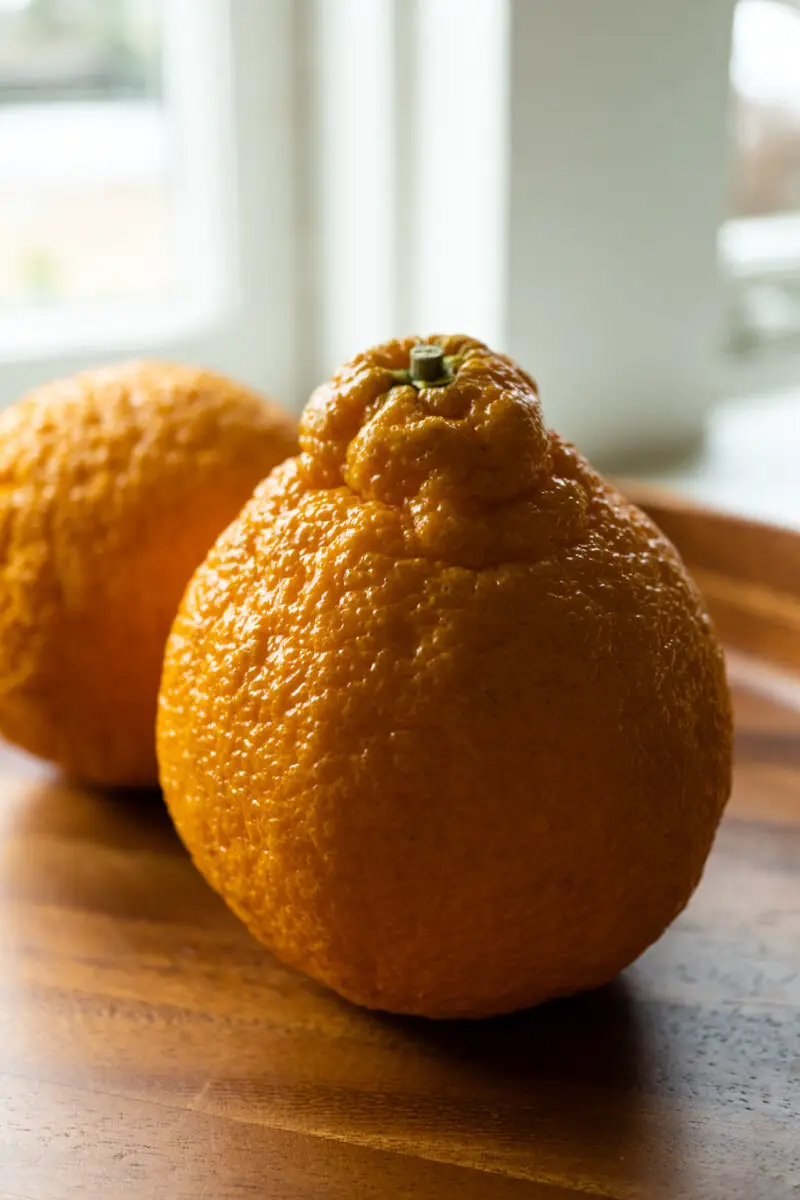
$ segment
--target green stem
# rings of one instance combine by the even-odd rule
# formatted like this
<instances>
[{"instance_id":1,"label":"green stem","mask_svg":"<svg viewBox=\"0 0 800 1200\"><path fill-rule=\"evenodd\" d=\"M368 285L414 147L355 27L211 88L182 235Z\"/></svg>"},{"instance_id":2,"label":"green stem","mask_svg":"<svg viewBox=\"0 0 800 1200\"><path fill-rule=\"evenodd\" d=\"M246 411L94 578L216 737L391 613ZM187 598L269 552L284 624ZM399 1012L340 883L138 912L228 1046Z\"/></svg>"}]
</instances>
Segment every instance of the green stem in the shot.
<instances>
[{"instance_id":1,"label":"green stem","mask_svg":"<svg viewBox=\"0 0 800 1200\"><path fill-rule=\"evenodd\" d=\"M414 346L410 353L410 364L408 369L393 370L388 373L397 381L393 386L410 384L419 389L430 387L444 386L452 382L457 368L460 362L460 356L445 356L442 348L435 344L421 343Z\"/></svg>"},{"instance_id":2,"label":"green stem","mask_svg":"<svg viewBox=\"0 0 800 1200\"><path fill-rule=\"evenodd\" d=\"M434 344L418 344L413 347L410 353L409 377L412 383L417 383L431 385L448 382L444 352L441 346Z\"/></svg>"}]
</instances>

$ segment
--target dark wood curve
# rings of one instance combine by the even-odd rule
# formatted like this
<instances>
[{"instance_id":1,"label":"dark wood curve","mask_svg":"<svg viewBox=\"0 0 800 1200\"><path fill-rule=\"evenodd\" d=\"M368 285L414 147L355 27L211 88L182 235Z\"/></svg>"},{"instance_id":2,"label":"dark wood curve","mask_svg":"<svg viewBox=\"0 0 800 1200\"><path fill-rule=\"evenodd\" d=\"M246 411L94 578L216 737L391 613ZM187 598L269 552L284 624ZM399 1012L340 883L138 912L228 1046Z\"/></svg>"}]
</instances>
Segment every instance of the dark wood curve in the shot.
<instances>
[{"instance_id":1,"label":"dark wood curve","mask_svg":"<svg viewBox=\"0 0 800 1200\"><path fill-rule=\"evenodd\" d=\"M697 507L687 507L680 499L638 486L626 492L647 511L679 549L706 597L722 637L729 645L765 659L783 670L800 670L800 534L788 528L781 528Z\"/></svg>"}]
</instances>

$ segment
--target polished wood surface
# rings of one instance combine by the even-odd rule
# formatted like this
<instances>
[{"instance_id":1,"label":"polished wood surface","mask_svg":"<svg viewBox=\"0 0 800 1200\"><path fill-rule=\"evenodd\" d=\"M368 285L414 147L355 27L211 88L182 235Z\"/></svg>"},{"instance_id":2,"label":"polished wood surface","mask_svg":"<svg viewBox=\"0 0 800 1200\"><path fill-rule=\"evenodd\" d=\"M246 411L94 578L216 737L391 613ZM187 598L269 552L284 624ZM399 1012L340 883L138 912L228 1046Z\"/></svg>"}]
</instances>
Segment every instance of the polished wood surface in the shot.
<instances>
[{"instance_id":1,"label":"polished wood surface","mask_svg":"<svg viewBox=\"0 0 800 1200\"><path fill-rule=\"evenodd\" d=\"M595 1196L705 1200L770 1200L800 1196L800 538L692 512L650 497L651 505L704 584L728 643L738 719L736 789L700 890L687 911L660 942L608 989L507 1018L479 1023L433 1023L364 1013L277 964L255 943L192 869L156 794L106 794L72 785L8 750L0 758L0 1200L303 1198L483 1198Z\"/></svg>"}]
</instances>

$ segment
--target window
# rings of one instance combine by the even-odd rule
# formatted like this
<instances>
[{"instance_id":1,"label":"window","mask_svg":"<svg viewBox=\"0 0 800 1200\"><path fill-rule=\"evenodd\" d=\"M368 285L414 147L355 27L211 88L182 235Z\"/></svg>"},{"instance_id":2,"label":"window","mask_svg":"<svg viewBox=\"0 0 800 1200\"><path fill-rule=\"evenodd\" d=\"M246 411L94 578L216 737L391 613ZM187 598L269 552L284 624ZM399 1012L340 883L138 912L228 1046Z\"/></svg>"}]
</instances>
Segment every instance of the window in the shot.
<instances>
[{"instance_id":1,"label":"window","mask_svg":"<svg viewBox=\"0 0 800 1200\"><path fill-rule=\"evenodd\" d=\"M294 58L296 5L239 0L0 0L0 404L7 403L38 382L100 361L127 356L157 355L205 363L284 396L295 393L295 145L292 113L297 87Z\"/></svg>"},{"instance_id":2,"label":"window","mask_svg":"<svg viewBox=\"0 0 800 1200\"><path fill-rule=\"evenodd\" d=\"M72 0L15 0L0 6L0 257L0 305L9 310L165 293L176 286L179 276L170 188L169 133L164 105L162 69L163 25L158 0L110 0L98 7Z\"/></svg>"},{"instance_id":3,"label":"window","mask_svg":"<svg viewBox=\"0 0 800 1200\"><path fill-rule=\"evenodd\" d=\"M735 348L745 352L778 343L800 342L800 7L789 0L739 0L735 15L731 70L734 154L730 208L731 218L721 233L722 252L734 283L732 338Z\"/></svg>"}]
</instances>

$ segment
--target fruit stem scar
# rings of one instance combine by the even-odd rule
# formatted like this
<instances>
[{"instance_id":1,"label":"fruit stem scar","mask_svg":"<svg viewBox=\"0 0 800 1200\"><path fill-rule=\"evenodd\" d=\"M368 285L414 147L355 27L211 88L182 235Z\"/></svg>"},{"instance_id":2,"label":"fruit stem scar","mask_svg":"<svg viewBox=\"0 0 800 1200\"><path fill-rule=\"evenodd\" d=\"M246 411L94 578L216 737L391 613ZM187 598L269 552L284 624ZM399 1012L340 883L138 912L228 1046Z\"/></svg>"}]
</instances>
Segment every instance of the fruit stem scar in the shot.
<instances>
[{"instance_id":1,"label":"fruit stem scar","mask_svg":"<svg viewBox=\"0 0 800 1200\"><path fill-rule=\"evenodd\" d=\"M441 346L433 344L418 344L411 349L410 356L409 378L412 382L429 384L445 383L449 382L448 375L446 370L444 352Z\"/></svg>"},{"instance_id":2,"label":"fruit stem scar","mask_svg":"<svg viewBox=\"0 0 800 1200\"><path fill-rule=\"evenodd\" d=\"M427 343L420 343L411 348L409 368L389 370L388 374L394 381L391 386L406 386L411 385L420 390L427 388L445 386L452 383L461 360L460 355L446 356L439 345Z\"/></svg>"}]
</instances>

